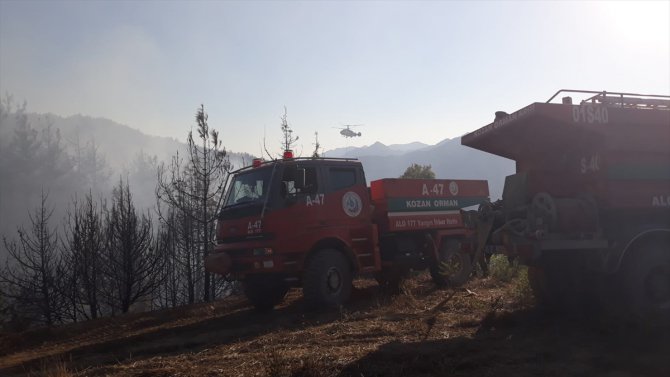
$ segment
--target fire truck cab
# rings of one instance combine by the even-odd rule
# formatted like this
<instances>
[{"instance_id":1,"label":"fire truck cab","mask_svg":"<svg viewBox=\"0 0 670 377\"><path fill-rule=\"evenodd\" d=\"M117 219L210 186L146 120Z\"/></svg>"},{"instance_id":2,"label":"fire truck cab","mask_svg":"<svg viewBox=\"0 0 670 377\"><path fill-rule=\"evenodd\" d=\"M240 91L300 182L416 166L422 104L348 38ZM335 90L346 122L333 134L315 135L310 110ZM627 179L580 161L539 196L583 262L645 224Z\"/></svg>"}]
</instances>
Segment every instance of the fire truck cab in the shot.
<instances>
[{"instance_id":1,"label":"fire truck cab","mask_svg":"<svg viewBox=\"0 0 670 377\"><path fill-rule=\"evenodd\" d=\"M341 159L289 158L266 162L255 160L253 165L234 173L217 225L216 253L209 257L205 264L211 272L230 273L232 277L243 282L245 294L257 308L271 308L282 300L290 286L304 286L305 300L328 306L340 305L350 295L352 276L358 272L373 271L380 268L379 253L374 251L378 244L376 229L371 220L372 208L362 165L357 160Z\"/></svg>"}]
</instances>

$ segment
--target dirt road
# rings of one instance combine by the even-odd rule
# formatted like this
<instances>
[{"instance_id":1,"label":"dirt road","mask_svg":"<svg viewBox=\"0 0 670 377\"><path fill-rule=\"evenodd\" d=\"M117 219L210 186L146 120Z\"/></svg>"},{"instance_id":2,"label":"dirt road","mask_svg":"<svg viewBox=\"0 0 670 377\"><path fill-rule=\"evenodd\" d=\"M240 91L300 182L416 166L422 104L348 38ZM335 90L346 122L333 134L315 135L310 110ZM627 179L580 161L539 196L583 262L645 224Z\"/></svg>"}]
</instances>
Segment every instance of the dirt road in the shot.
<instances>
[{"instance_id":1,"label":"dirt road","mask_svg":"<svg viewBox=\"0 0 670 377\"><path fill-rule=\"evenodd\" d=\"M338 312L308 313L304 311L299 291L292 291L284 305L270 313L258 313L249 308L243 299L235 298L184 308L104 319L47 330L33 330L19 334L7 334L0 337L0 375L69 376L474 376L670 376L670 335L668 331L631 329L621 324L606 323L597 319L574 320L548 315L525 303L514 283L504 284L490 278L474 280L461 289L436 290L427 276L421 276L405 284L401 295L386 295L368 280L357 281L352 302Z\"/></svg>"}]
</instances>

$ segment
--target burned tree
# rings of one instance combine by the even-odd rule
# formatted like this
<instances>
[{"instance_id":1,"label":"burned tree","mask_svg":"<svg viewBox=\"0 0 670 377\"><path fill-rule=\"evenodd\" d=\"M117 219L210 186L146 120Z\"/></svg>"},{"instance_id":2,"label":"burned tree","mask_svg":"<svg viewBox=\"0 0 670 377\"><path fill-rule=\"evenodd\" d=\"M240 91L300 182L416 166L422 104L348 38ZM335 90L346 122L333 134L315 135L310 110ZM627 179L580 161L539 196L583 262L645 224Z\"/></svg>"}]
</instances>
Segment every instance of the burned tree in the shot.
<instances>
[{"instance_id":1,"label":"burned tree","mask_svg":"<svg viewBox=\"0 0 670 377\"><path fill-rule=\"evenodd\" d=\"M48 225L54 209L48 206L48 195L42 192L40 204L30 216L31 228L27 231L22 228L17 229L19 241L3 238L4 245L8 252L9 257L0 276L0 283L3 287L2 292L5 298L12 301L12 306L16 309L14 314L22 317L27 320L42 323L49 326L63 321L63 310L62 279L58 273L62 266L62 260L58 250L59 237L56 230Z\"/></svg>"},{"instance_id":2,"label":"burned tree","mask_svg":"<svg viewBox=\"0 0 670 377\"><path fill-rule=\"evenodd\" d=\"M69 291L70 299L75 313L82 313L87 320L97 318L101 313L101 302L100 293L102 289L103 255L105 247L105 232L101 212L94 200L90 191L81 202L74 200L72 209L68 213L65 226L65 238L63 243L64 253L64 259L68 268L69 283L74 288Z\"/></svg>"},{"instance_id":3,"label":"burned tree","mask_svg":"<svg viewBox=\"0 0 670 377\"><path fill-rule=\"evenodd\" d=\"M107 302L112 305L113 314L117 309L124 313L128 312L132 305L143 299L147 299L157 288L161 282L160 277L162 257L151 247L153 238L151 219L148 214L138 214L134 206L128 183L120 180L118 186L114 188L111 201L111 208L107 210L105 221L106 242L104 259L105 265L104 271Z\"/></svg>"},{"instance_id":4,"label":"burned tree","mask_svg":"<svg viewBox=\"0 0 670 377\"><path fill-rule=\"evenodd\" d=\"M202 295L204 302L214 298L216 290L214 277L204 269L204 258L212 251L216 217L220 209L220 199L223 193L230 166L226 151L222 146L218 131L210 128L204 106L200 106L196 114L197 140L190 131L188 135L188 152L185 161L180 160L177 154L167 168L163 165L159 168L157 194L159 200L175 211L179 221L175 223L166 221L165 213L160 216L163 223L172 225L175 232L181 229L183 237L193 237L192 240L185 238L183 242L188 243L192 241L191 252L183 256L190 258L186 263L197 262L196 267L191 277L196 278L202 274Z\"/></svg>"},{"instance_id":5,"label":"burned tree","mask_svg":"<svg viewBox=\"0 0 670 377\"><path fill-rule=\"evenodd\" d=\"M280 158L283 157L285 152L289 151L293 152L296 143L299 139L299 136L293 136L293 130L288 122L287 112L287 108L284 106L284 113L281 118L281 124L280 124L282 133L281 148L279 155ZM270 160L274 160L273 154L269 152L265 143L265 139L263 139L264 150Z\"/></svg>"},{"instance_id":6,"label":"burned tree","mask_svg":"<svg viewBox=\"0 0 670 377\"><path fill-rule=\"evenodd\" d=\"M183 269L181 269L178 242L178 238L170 229L172 227L161 222L160 227L156 233L155 242L155 250L157 250L163 259L161 277L163 283L158 288L153 298L153 304L162 308L175 307L184 304L183 295L185 289L183 289L184 282L181 278ZM166 222L171 223L175 221L173 211L169 211L166 218Z\"/></svg>"},{"instance_id":7,"label":"burned tree","mask_svg":"<svg viewBox=\"0 0 670 377\"><path fill-rule=\"evenodd\" d=\"M299 140L299 136L293 136L293 131L288 123L287 116L287 110L284 106L284 113L281 119L281 126L283 137L282 148L283 146L283 151L293 150L295 143Z\"/></svg>"},{"instance_id":8,"label":"burned tree","mask_svg":"<svg viewBox=\"0 0 670 377\"><path fill-rule=\"evenodd\" d=\"M312 158L319 158L321 154L320 149L321 151L321 146L318 137L318 132L315 132L315 143L312 144L316 147L315 148L312 154Z\"/></svg>"},{"instance_id":9,"label":"burned tree","mask_svg":"<svg viewBox=\"0 0 670 377\"><path fill-rule=\"evenodd\" d=\"M164 282L161 286L156 299L158 305L164 307L171 307L195 303L198 293L202 291L202 279L204 272L195 240L197 228L195 224L193 213L195 207L192 202L187 201L185 197L177 195L179 207L169 207L164 209L159 205L158 209L161 217L161 226L157 235L157 249L164 258L163 273Z\"/></svg>"}]
</instances>

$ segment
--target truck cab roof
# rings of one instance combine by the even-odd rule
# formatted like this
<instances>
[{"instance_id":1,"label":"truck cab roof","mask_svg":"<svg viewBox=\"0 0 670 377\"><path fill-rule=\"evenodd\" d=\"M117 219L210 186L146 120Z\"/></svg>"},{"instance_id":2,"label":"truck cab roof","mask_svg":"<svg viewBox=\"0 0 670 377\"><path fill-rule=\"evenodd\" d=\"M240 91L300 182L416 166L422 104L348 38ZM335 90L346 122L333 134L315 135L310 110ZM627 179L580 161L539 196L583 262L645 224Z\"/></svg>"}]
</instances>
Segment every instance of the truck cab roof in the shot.
<instances>
[{"instance_id":1,"label":"truck cab roof","mask_svg":"<svg viewBox=\"0 0 670 377\"><path fill-rule=\"evenodd\" d=\"M361 162L357 159L353 158L340 158L318 157L301 157L297 158L289 158L270 160L255 159L253 164L231 172L231 174L236 174L252 170L258 168L270 166L277 164L285 165L302 164L337 165L343 165L343 164L355 166L361 166Z\"/></svg>"}]
</instances>

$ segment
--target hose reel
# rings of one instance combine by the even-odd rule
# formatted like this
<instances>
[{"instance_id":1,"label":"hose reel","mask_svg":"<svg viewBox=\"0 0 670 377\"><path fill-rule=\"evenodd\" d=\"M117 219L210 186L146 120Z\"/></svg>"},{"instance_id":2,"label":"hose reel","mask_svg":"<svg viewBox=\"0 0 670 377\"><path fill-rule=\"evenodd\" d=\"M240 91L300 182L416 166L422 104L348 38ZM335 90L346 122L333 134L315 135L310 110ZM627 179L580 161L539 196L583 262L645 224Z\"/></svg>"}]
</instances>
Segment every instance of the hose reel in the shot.
<instances>
[{"instance_id":1,"label":"hose reel","mask_svg":"<svg viewBox=\"0 0 670 377\"><path fill-rule=\"evenodd\" d=\"M592 195L581 193L574 197L570 198L556 198L545 192L540 192L533 196L528 212L528 223L529 231L534 232L548 232L552 233L556 232L567 233L591 233L596 231L598 227L598 209L597 204Z\"/></svg>"}]
</instances>

